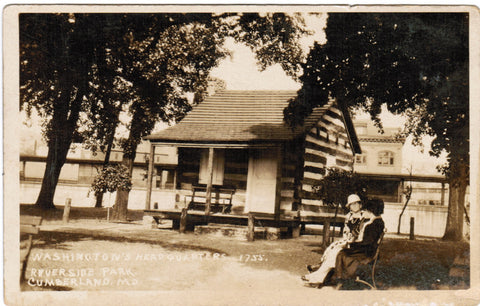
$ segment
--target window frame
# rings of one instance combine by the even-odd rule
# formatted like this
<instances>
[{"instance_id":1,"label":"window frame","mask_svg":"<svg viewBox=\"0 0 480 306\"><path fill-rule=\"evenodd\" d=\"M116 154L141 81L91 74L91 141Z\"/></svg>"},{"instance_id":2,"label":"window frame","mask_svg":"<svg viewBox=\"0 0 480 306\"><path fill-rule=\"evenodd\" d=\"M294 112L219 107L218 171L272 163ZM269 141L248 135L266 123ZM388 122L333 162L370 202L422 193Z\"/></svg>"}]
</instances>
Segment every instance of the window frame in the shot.
<instances>
[{"instance_id":1,"label":"window frame","mask_svg":"<svg viewBox=\"0 0 480 306\"><path fill-rule=\"evenodd\" d=\"M367 163L367 158L366 160L367 155L365 154L356 154L355 157L355 164L362 165L366 165ZM358 158L360 158L361 159L359 163Z\"/></svg>"},{"instance_id":2,"label":"window frame","mask_svg":"<svg viewBox=\"0 0 480 306\"><path fill-rule=\"evenodd\" d=\"M391 151L387 150L383 150L383 151L378 152L377 159L377 165L380 166L394 166L395 164L395 153Z\"/></svg>"}]
</instances>

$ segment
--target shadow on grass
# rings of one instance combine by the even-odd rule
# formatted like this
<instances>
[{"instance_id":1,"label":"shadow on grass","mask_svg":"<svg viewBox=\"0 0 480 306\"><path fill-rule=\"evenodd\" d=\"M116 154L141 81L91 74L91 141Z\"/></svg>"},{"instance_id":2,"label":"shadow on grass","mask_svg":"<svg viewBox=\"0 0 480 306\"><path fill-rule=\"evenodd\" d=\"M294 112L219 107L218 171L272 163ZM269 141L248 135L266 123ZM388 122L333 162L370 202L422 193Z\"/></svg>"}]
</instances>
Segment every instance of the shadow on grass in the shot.
<instances>
[{"instance_id":1,"label":"shadow on grass","mask_svg":"<svg viewBox=\"0 0 480 306\"><path fill-rule=\"evenodd\" d=\"M379 260L376 267L376 281L379 289L399 288L425 290L445 288L460 288L464 289L470 287L470 281L469 277L453 277L449 275L450 268L452 268L455 257L469 252L469 244L464 242L448 242L439 240L417 241L388 239L384 241L381 247Z\"/></svg>"},{"instance_id":2,"label":"shadow on grass","mask_svg":"<svg viewBox=\"0 0 480 306\"><path fill-rule=\"evenodd\" d=\"M173 243L162 240L157 240L134 237L124 237L108 235L100 233L94 234L71 233L59 231L41 231L36 237L37 241L34 248L44 249L48 249L52 248L66 250L71 249L67 245L71 242L76 242L89 240L118 242L123 243L145 243L153 245L156 245L171 251L201 251L213 253L225 253L225 252L215 248L179 243Z\"/></svg>"},{"instance_id":3,"label":"shadow on grass","mask_svg":"<svg viewBox=\"0 0 480 306\"><path fill-rule=\"evenodd\" d=\"M416 289L421 290L444 289L466 289L470 287L469 270L468 266L464 277L455 277L448 274L453 265L456 256L469 253L469 244L465 242L448 242L437 239L425 240L385 239L381 247L380 257L376 267L376 280L378 289ZM90 230L86 233L69 233L58 231L41 232L37 237L36 248L52 248L68 250L70 242L90 240L135 243L146 243L159 246L171 251L201 251L215 253L226 253L226 251L213 248L209 245L194 245L187 243L170 242L168 236L158 237L140 237L130 234L114 233L104 233ZM300 263L295 249L282 249L282 256L277 256L268 249L261 250L268 256L278 259L267 262L270 268L290 271L293 266L304 267L305 261ZM73 207L71 213L71 219L101 219L106 217L106 208L77 208ZM21 205L21 214L42 216L46 220L62 220L63 210L43 211L32 205ZM324 249L319 238L318 243L310 241L303 244L309 251L300 255L306 259L312 253L318 255L323 254ZM141 220L143 216L143 211L129 211L129 219L136 220ZM366 289L362 284L354 283L343 289ZM252 252L257 252L253 245L249 245ZM368 275L362 279L370 280ZM232 253L239 252L231 248ZM242 249L243 254L247 250Z\"/></svg>"},{"instance_id":4,"label":"shadow on grass","mask_svg":"<svg viewBox=\"0 0 480 306\"><path fill-rule=\"evenodd\" d=\"M322 246L322 243L314 243L310 244L306 244L305 246L306 246L313 249L310 250L312 251L310 252L315 253L321 256L324 252L326 248Z\"/></svg>"},{"instance_id":5,"label":"shadow on grass","mask_svg":"<svg viewBox=\"0 0 480 306\"><path fill-rule=\"evenodd\" d=\"M454 276L450 275L450 268L455 267L454 261L457 256L469 258L469 244L466 242L453 242L443 241L439 239L419 240L395 239L385 239L381 245L380 256L375 269L375 277L377 288L381 290L398 289L432 290L439 289L467 289L470 287L469 266L465 266L465 271L464 276ZM350 280L343 283L342 290L360 290L369 289L366 285ZM361 279L365 280L371 283L371 266L366 266L357 271ZM309 247L312 253L323 254L323 249L320 242L318 243L308 243L304 245Z\"/></svg>"},{"instance_id":6,"label":"shadow on grass","mask_svg":"<svg viewBox=\"0 0 480 306\"><path fill-rule=\"evenodd\" d=\"M22 204L20 207L20 215L37 216L41 216L44 220L51 221L61 221L63 217L64 206L60 205L56 205L56 209L43 210L35 205ZM69 217L70 220L83 220L87 219L94 220L106 220L107 216L107 208L81 207L71 207ZM143 216L143 210L128 210L128 221L137 221L142 220ZM110 208L110 215L112 212Z\"/></svg>"},{"instance_id":7,"label":"shadow on grass","mask_svg":"<svg viewBox=\"0 0 480 306\"><path fill-rule=\"evenodd\" d=\"M76 242L88 240L92 240L91 236L80 234L75 234L63 232L41 231L35 236L35 240L34 247L38 249L49 249L54 248L57 250L62 250L67 251L71 249L69 242Z\"/></svg>"}]
</instances>

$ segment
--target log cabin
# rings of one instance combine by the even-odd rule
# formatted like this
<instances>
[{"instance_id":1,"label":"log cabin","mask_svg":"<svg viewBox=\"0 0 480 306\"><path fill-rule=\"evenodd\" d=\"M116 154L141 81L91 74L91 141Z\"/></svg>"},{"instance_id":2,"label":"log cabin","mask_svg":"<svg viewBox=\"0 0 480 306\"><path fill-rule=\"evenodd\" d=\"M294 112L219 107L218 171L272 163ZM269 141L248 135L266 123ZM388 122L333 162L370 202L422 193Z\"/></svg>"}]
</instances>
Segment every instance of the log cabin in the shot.
<instances>
[{"instance_id":1,"label":"log cabin","mask_svg":"<svg viewBox=\"0 0 480 306\"><path fill-rule=\"evenodd\" d=\"M178 149L178 165L175 178L177 209L188 208L189 212L201 210L206 215L228 215L231 219L236 216L246 216L249 212L275 220L274 224L280 225L281 221L292 216L299 216L298 211L308 212L313 215L322 213L322 202L315 194L314 187L325 174L328 167L337 167L346 170L352 170L355 153L362 153L351 118L346 108L339 107L335 100L326 101L322 106L314 109L311 115L306 118L303 125L292 129L284 121L284 110L290 100L296 97L296 91L229 91L225 90L208 97L204 101L197 105L177 124L145 138L151 142L151 155L157 146L172 146ZM158 216L150 203L151 184L153 170L151 164L148 173L146 213L153 216ZM167 212L163 212L162 216L168 216Z\"/></svg>"}]
</instances>

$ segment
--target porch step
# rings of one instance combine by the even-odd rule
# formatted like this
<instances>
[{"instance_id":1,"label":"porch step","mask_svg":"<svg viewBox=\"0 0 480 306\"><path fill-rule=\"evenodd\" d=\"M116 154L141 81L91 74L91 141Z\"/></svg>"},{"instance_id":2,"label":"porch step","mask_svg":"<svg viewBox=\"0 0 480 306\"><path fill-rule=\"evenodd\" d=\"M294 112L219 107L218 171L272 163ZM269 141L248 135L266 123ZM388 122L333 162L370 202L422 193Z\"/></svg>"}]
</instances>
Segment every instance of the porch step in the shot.
<instances>
[{"instance_id":1,"label":"porch step","mask_svg":"<svg viewBox=\"0 0 480 306\"><path fill-rule=\"evenodd\" d=\"M219 224L211 223L207 225L199 225L195 226L194 233L197 234L206 234L218 236L223 236L230 237L241 240L247 241L247 234L248 230L246 226ZM263 227L254 227L254 239L258 240L261 239L275 240L280 239L282 233L285 229L281 228Z\"/></svg>"}]
</instances>

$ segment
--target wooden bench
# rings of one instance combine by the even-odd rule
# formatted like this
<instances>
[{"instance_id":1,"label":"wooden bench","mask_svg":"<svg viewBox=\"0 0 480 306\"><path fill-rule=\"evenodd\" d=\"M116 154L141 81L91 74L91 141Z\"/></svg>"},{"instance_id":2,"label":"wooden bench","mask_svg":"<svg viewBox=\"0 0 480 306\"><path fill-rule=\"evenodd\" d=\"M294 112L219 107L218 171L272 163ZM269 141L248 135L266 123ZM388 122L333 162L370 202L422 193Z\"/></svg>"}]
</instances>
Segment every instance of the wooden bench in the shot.
<instances>
[{"instance_id":1,"label":"wooden bench","mask_svg":"<svg viewBox=\"0 0 480 306\"><path fill-rule=\"evenodd\" d=\"M41 223L42 219L41 217L33 216L20 216L20 263L21 271L20 277L21 281L25 280L25 273L29 255L32 247L33 241L33 236L39 233L39 227ZM28 238L22 240L22 238L27 236L28 234Z\"/></svg>"},{"instance_id":2,"label":"wooden bench","mask_svg":"<svg viewBox=\"0 0 480 306\"><path fill-rule=\"evenodd\" d=\"M233 194L235 193L235 189L221 186L212 186L211 195L211 203L210 208L212 213L218 212L225 213L230 213L231 211ZM187 210L200 210L204 211L206 204L206 186L193 186L191 200L188 205Z\"/></svg>"}]
</instances>

